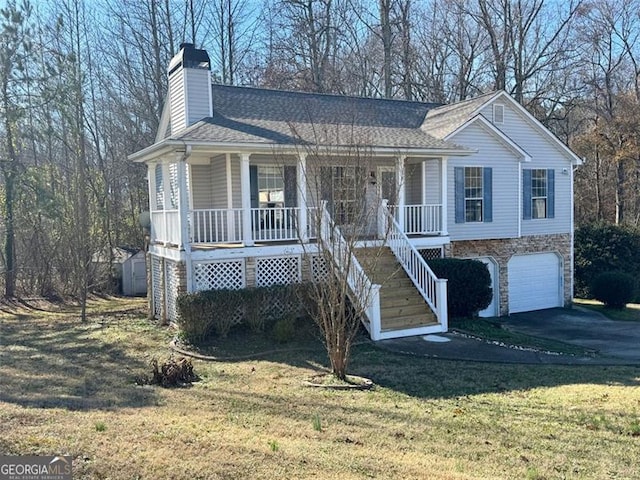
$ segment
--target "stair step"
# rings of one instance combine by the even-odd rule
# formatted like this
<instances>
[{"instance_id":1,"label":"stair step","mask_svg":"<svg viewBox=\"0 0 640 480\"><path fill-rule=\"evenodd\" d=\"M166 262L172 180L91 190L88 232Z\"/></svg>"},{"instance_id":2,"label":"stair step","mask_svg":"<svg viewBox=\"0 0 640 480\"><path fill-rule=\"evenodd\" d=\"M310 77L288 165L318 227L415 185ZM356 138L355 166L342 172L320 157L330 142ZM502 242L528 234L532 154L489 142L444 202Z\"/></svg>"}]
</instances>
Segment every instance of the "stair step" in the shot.
<instances>
[{"instance_id":1,"label":"stair step","mask_svg":"<svg viewBox=\"0 0 640 480\"><path fill-rule=\"evenodd\" d=\"M433 315L429 316L425 315L420 316L414 315L409 315L411 316L397 317L391 320L382 320L381 325L383 331L394 330L398 330L410 328L415 328L425 326L437 325L438 323Z\"/></svg>"},{"instance_id":2,"label":"stair step","mask_svg":"<svg viewBox=\"0 0 640 480\"><path fill-rule=\"evenodd\" d=\"M392 306L387 306L383 304L381 307L381 318L385 319L389 318L393 318L402 317L410 315L427 315L429 312L429 308L426 304L418 305Z\"/></svg>"},{"instance_id":3,"label":"stair step","mask_svg":"<svg viewBox=\"0 0 640 480\"><path fill-rule=\"evenodd\" d=\"M397 307L418 305L422 305L427 306L425 301L419 293L415 292L398 292L394 295L386 296L381 295L381 305L386 308L387 307Z\"/></svg>"},{"instance_id":4,"label":"stair step","mask_svg":"<svg viewBox=\"0 0 640 480\"><path fill-rule=\"evenodd\" d=\"M376 281L375 279L372 279L373 282L382 285L382 291L389 290L408 290L415 289L412 281L407 277L403 278L395 279L380 279L380 281Z\"/></svg>"}]
</instances>

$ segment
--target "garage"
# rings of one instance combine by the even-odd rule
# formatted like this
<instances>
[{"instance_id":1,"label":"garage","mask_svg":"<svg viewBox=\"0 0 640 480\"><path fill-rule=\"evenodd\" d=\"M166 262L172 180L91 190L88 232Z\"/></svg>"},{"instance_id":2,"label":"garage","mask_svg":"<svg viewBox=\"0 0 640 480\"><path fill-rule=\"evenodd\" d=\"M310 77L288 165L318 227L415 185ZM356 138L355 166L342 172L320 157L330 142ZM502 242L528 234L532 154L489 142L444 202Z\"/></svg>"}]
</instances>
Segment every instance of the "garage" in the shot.
<instances>
[{"instance_id":1,"label":"garage","mask_svg":"<svg viewBox=\"0 0 640 480\"><path fill-rule=\"evenodd\" d=\"M509 260L508 267L509 313L514 313L538 310L562 306L562 269L560 257L554 253L548 252L525 255L515 255Z\"/></svg>"}]
</instances>

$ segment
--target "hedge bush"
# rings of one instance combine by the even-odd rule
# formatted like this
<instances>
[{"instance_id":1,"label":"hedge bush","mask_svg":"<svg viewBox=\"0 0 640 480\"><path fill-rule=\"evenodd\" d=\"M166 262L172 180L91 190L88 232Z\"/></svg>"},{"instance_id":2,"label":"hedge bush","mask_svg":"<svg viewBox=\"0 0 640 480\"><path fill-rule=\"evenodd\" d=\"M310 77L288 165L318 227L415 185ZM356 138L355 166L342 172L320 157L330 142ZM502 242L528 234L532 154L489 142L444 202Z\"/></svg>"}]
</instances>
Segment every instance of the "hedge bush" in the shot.
<instances>
[{"instance_id":1,"label":"hedge bush","mask_svg":"<svg viewBox=\"0 0 640 480\"><path fill-rule=\"evenodd\" d=\"M448 282L448 312L450 317L469 317L477 314L477 312L484 309L491 303L492 297L491 277L486 265L478 260L468 260L449 258L428 260L428 264L438 278L446 278Z\"/></svg>"},{"instance_id":2,"label":"hedge bush","mask_svg":"<svg viewBox=\"0 0 640 480\"><path fill-rule=\"evenodd\" d=\"M580 227L575 232L574 244L575 252L575 296L582 298L594 298L592 287L595 277L601 273L615 271L624 272L640 280L640 232L636 229L620 226L601 224L594 224ZM635 301L640 301L640 283L636 279L635 288Z\"/></svg>"},{"instance_id":3,"label":"hedge bush","mask_svg":"<svg viewBox=\"0 0 640 480\"><path fill-rule=\"evenodd\" d=\"M277 285L266 287L256 287L239 290L209 290L180 295L177 302L178 314L177 323L184 338L193 343L201 343L214 334L224 337L236 326L244 324L256 333L264 332L267 328L271 329L276 322L282 319L292 320L298 317L303 310L303 302L306 297L303 293L306 285Z\"/></svg>"},{"instance_id":4,"label":"hedge bush","mask_svg":"<svg viewBox=\"0 0 640 480\"><path fill-rule=\"evenodd\" d=\"M608 307L621 309L625 307L633 298L635 287L635 278L626 273L610 271L611 272L604 272L596 276L593 281L591 286L591 290L595 298L603 302Z\"/></svg>"},{"instance_id":5,"label":"hedge bush","mask_svg":"<svg viewBox=\"0 0 640 480\"><path fill-rule=\"evenodd\" d=\"M220 336L225 337L234 325L240 323L243 317L241 309L243 302L243 293L238 290L220 289L222 290L209 290L179 295L177 300L178 316L177 323L184 338L193 343L200 343L214 333Z\"/></svg>"}]
</instances>

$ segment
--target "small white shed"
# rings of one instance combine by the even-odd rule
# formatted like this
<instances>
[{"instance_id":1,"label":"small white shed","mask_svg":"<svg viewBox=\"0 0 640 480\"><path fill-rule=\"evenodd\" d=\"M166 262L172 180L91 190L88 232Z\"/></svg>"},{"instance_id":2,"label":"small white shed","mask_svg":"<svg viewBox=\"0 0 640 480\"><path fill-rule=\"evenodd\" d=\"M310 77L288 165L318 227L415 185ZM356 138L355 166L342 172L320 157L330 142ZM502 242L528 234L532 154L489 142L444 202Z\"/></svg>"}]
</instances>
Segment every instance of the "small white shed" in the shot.
<instances>
[{"instance_id":1,"label":"small white shed","mask_svg":"<svg viewBox=\"0 0 640 480\"><path fill-rule=\"evenodd\" d=\"M121 279L122 294L128 296L146 295L147 291L146 261L144 251L140 250L134 250L122 247L116 247L114 250L114 266Z\"/></svg>"}]
</instances>

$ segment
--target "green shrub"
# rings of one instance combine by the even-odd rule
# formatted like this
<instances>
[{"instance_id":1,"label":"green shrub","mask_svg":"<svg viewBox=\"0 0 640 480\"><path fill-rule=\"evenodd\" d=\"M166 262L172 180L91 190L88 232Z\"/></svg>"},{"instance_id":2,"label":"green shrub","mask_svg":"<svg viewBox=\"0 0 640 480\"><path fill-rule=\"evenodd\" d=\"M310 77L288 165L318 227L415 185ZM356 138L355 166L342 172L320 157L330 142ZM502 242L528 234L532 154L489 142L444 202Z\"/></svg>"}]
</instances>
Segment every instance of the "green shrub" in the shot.
<instances>
[{"instance_id":1,"label":"green shrub","mask_svg":"<svg viewBox=\"0 0 640 480\"><path fill-rule=\"evenodd\" d=\"M633 298L635 287L635 278L626 273L610 271L611 272L604 272L596 276L593 281L591 286L591 290L595 298L603 302L608 307L621 309L625 307Z\"/></svg>"},{"instance_id":2,"label":"green shrub","mask_svg":"<svg viewBox=\"0 0 640 480\"><path fill-rule=\"evenodd\" d=\"M243 294L237 290L224 290L211 290L179 295L177 300L178 316L177 322L182 334L186 340L195 343L201 343L214 332L220 336L225 337L234 325L238 324L242 319Z\"/></svg>"},{"instance_id":3,"label":"green shrub","mask_svg":"<svg viewBox=\"0 0 640 480\"><path fill-rule=\"evenodd\" d=\"M193 343L201 343L213 334L225 337L234 326L244 322L254 333L261 333L281 319L296 318L300 315L305 297L302 293L307 286L301 285L275 285L266 287L256 287L239 290L211 290L179 295L177 305L179 314L177 322L183 337Z\"/></svg>"},{"instance_id":4,"label":"green shrub","mask_svg":"<svg viewBox=\"0 0 640 480\"><path fill-rule=\"evenodd\" d=\"M613 225L599 224L593 224L580 227L575 232L574 246L575 252L574 258L575 288L575 296L582 298L595 298L591 287L596 276L603 272L620 271L631 275L640 280L640 233L637 229ZM636 279L635 300L640 301L640 283Z\"/></svg>"},{"instance_id":5,"label":"green shrub","mask_svg":"<svg viewBox=\"0 0 640 480\"><path fill-rule=\"evenodd\" d=\"M490 274L485 264L477 260L467 260L451 258L434 259L427 262L437 277L448 279L448 313L450 317L469 317L475 315L479 311L485 308L491 303L492 297L491 279Z\"/></svg>"},{"instance_id":6,"label":"green shrub","mask_svg":"<svg viewBox=\"0 0 640 480\"><path fill-rule=\"evenodd\" d=\"M282 318L275 322L272 331L273 338L280 343L286 343L291 341L294 337L296 332L295 327L295 317L288 316Z\"/></svg>"},{"instance_id":7,"label":"green shrub","mask_svg":"<svg viewBox=\"0 0 640 480\"><path fill-rule=\"evenodd\" d=\"M268 306L269 301L269 297L267 288L261 287L256 288L251 288L243 290L244 314L244 319L252 332L257 333L264 332L267 318L265 314L265 306Z\"/></svg>"}]
</instances>

